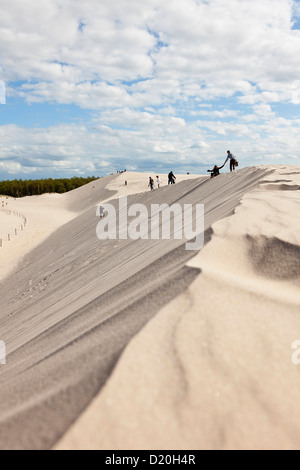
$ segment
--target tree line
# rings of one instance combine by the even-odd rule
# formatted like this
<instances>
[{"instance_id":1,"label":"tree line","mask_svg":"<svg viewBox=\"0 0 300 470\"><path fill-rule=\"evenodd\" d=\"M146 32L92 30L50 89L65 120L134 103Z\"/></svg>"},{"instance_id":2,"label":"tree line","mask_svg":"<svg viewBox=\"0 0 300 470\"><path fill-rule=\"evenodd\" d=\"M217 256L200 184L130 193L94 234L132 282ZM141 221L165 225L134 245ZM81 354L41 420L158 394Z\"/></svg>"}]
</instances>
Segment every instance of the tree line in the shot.
<instances>
[{"instance_id":1,"label":"tree line","mask_svg":"<svg viewBox=\"0 0 300 470\"><path fill-rule=\"evenodd\" d=\"M55 179L25 180L20 179L16 180L0 181L0 195L18 198L28 196L39 195L47 193L57 193L62 194L71 191L98 179L95 177L89 177L85 178L81 177L74 177L67 179Z\"/></svg>"}]
</instances>

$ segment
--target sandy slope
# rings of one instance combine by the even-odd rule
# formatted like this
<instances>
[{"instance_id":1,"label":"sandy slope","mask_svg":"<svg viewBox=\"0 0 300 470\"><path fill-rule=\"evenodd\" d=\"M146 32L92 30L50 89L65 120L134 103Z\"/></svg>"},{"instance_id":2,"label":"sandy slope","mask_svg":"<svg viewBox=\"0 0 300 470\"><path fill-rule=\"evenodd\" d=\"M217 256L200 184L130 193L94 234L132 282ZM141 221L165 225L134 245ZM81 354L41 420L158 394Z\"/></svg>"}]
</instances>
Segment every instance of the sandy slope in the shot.
<instances>
[{"instance_id":1,"label":"sandy slope","mask_svg":"<svg viewBox=\"0 0 300 470\"><path fill-rule=\"evenodd\" d=\"M179 240L157 240L150 242L146 240L108 240L101 243L94 234L98 221L95 215L95 204L111 196L106 190L107 182L100 181L98 185L76 191L65 204L65 210L78 210L77 216L57 230L36 248L26 255L16 270L1 283L1 301L0 324L1 340L6 341L8 354L6 366L0 368L0 445L1 449L14 448L38 449L48 448L55 444L103 386L128 343L155 315L163 307L186 290L200 272L198 268L185 266L195 253L185 251L185 244ZM166 203L171 204L204 203L206 207L206 230L218 220L231 214L243 195L268 174L268 170L249 168L239 171L236 175L225 174L213 180L205 178L189 179L171 187L164 187L152 193L137 194L130 197L129 203L143 203L149 210L152 203ZM114 203L117 207L118 199Z\"/></svg>"},{"instance_id":2,"label":"sandy slope","mask_svg":"<svg viewBox=\"0 0 300 470\"><path fill-rule=\"evenodd\" d=\"M3 279L16 268L24 256L45 240L59 228L66 224L70 221L77 217L79 213L90 207L92 203L96 204L101 197L109 197L115 193L105 189L105 187L113 178L109 177L102 180L98 180L78 189L66 194L47 194L39 196L26 197L17 199L2 197L0 199L0 237L3 241L0 251L0 280ZM8 235L10 235L10 241L8 241Z\"/></svg>"},{"instance_id":3,"label":"sandy slope","mask_svg":"<svg viewBox=\"0 0 300 470\"><path fill-rule=\"evenodd\" d=\"M10 199L0 198L0 209L1 207L1 201L6 201L5 210L11 213L0 211L0 238L3 239L3 245L0 249L0 264L1 268L0 275L1 280L14 270L25 254L29 252L61 226L74 218L77 214L67 209L61 196L56 195L46 195L38 197L29 197L18 199L8 198ZM13 215L15 213L21 214L19 216ZM8 241L8 235L10 235L10 241ZM17 230L17 235L14 231Z\"/></svg>"},{"instance_id":4,"label":"sandy slope","mask_svg":"<svg viewBox=\"0 0 300 470\"><path fill-rule=\"evenodd\" d=\"M27 197L19 199L0 197L0 239L2 243L0 250L0 280L4 278L15 269L24 256L45 240L59 228L75 218L82 212L101 202L107 201L114 197L131 195L148 191L148 174L130 172L98 180L66 194L47 194L40 196ZM193 179L198 176L178 175L177 182ZM167 177L161 176L163 185L167 184ZM11 239L8 241L8 234ZM127 186L124 185L127 180Z\"/></svg>"},{"instance_id":5,"label":"sandy slope","mask_svg":"<svg viewBox=\"0 0 300 470\"><path fill-rule=\"evenodd\" d=\"M118 196L128 196L148 191L149 179L150 175L152 177L155 183L155 189L157 189L156 174L145 173L131 172L127 172L120 174L115 178L107 185L107 189L116 192ZM196 178L202 177L199 175L193 175L175 175L177 184L184 181L190 181ZM168 186L168 175L159 175L161 180L161 188Z\"/></svg>"},{"instance_id":6,"label":"sandy slope","mask_svg":"<svg viewBox=\"0 0 300 470\"><path fill-rule=\"evenodd\" d=\"M10 210L0 209L1 216L0 233L0 239L2 243L2 247L7 243L5 242L9 240L8 235L12 236L16 234L16 230L20 230L24 229L25 221L21 214L11 212Z\"/></svg>"},{"instance_id":7,"label":"sandy slope","mask_svg":"<svg viewBox=\"0 0 300 470\"><path fill-rule=\"evenodd\" d=\"M300 218L300 167L275 167L276 172L264 178L258 188L246 194L233 215L213 224L213 239L187 266L202 270L200 274L183 294L164 308L129 344L105 387L58 445L59 449L299 449L300 444L299 404L300 368L292 363L292 343L300 338Z\"/></svg>"}]
</instances>

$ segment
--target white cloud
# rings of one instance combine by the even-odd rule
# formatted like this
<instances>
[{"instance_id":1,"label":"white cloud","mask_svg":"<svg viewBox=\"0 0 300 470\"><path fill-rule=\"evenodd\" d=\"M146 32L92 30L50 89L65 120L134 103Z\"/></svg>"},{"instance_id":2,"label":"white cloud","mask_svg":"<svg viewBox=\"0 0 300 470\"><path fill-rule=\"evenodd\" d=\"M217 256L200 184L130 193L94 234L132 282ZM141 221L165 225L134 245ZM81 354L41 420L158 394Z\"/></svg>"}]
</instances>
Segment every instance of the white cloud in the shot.
<instances>
[{"instance_id":1,"label":"white cloud","mask_svg":"<svg viewBox=\"0 0 300 470\"><path fill-rule=\"evenodd\" d=\"M214 163L223 163L228 147L237 155L242 166L256 164L261 158L263 163L274 162L297 162L293 159L298 155L298 147L300 127L300 119L294 121L275 117L271 113L268 120L261 123L260 113L269 113L269 108L255 110L260 116L250 125L239 122L205 121L190 122L183 125L170 117L154 115L145 115L143 125L137 126L138 113L134 114L128 110L118 116L111 116L111 124L103 125L96 123L92 130L84 126L74 125L66 125L54 126L47 129L31 129L15 126L0 126L0 138L2 143L0 151L0 167L3 174L13 175L17 172L20 177L29 174L38 176L42 174L59 176L77 174L89 174L104 175L125 168L130 169L137 168L153 171L172 169L197 172L205 171L204 165L209 166ZM116 122L122 123L126 115L130 121L128 128L113 128ZM109 121L109 116L103 116L104 121Z\"/></svg>"},{"instance_id":2,"label":"white cloud","mask_svg":"<svg viewBox=\"0 0 300 470\"><path fill-rule=\"evenodd\" d=\"M216 97L229 96L238 91L246 94L251 82L260 84L261 92L276 93L276 84L283 85L286 93L300 74L300 62L296 59L300 45L300 32L292 30L293 2L289 0L253 0L249 2L242 0L214 0L210 2L196 2L192 0L172 1L147 0L143 2L119 0L89 0L85 2L73 1L46 0L42 2L13 0L3 5L0 23L2 74L6 80L32 80L38 83L27 93L28 99L53 100L69 103L70 99L82 106L82 101L77 98L82 82L98 80L119 87L122 80L130 81L142 78L149 80L130 87L138 102L150 105L153 98L157 101L173 93L173 100L194 96L200 99L212 99ZM88 90L87 106L99 92L98 86L91 86ZM146 94L141 101L141 93ZM106 93L112 92L112 86ZM160 43L167 47L159 47Z\"/></svg>"},{"instance_id":3,"label":"white cloud","mask_svg":"<svg viewBox=\"0 0 300 470\"><path fill-rule=\"evenodd\" d=\"M40 2L33 0L11 0L1 5L0 30L0 78L8 83L8 99L20 98L28 103L42 103L75 104L92 112L91 122L84 127L64 125L42 129L2 126L0 132L3 145L0 150L1 166L7 164L7 171L12 171L11 159L15 159L24 171L51 167L52 160L59 171L111 170L123 162L125 166L147 165L149 161L162 162L212 162L229 147L237 144L246 160L255 150L257 158L263 155L271 162L272 150L278 155L296 155L298 150L295 136L299 130L299 123L292 117L283 121L274 104L289 103L295 107L300 105L300 63L298 59L300 47L300 31L293 29L295 17L300 16L299 3L291 0L177 0L85 0L44 0ZM291 140L287 139L287 132L291 132Z\"/></svg>"}]
</instances>

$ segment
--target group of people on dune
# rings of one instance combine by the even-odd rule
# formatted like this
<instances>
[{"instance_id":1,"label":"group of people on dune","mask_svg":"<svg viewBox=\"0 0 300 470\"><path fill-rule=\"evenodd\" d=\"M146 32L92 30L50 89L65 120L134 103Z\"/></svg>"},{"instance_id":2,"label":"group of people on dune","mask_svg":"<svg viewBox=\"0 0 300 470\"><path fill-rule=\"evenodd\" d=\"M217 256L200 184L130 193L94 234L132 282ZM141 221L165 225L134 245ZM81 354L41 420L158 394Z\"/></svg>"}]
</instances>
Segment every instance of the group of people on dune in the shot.
<instances>
[{"instance_id":1,"label":"group of people on dune","mask_svg":"<svg viewBox=\"0 0 300 470\"><path fill-rule=\"evenodd\" d=\"M171 171L168 176L168 184L175 184L176 176L174 175L172 171ZM148 186L152 192L155 189L155 185L154 180L152 177L149 177L149 184ZM162 183L159 175L158 176L157 174L156 179L157 188L160 188Z\"/></svg>"},{"instance_id":2,"label":"group of people on dune","mask_svg":"<svg viewBox=\"0 0 300 470\"><path fill-rule=\"evenodd\" d=\"M229 159L230 161L230 170L231 172L235 170L235 169L238 165L238 162L235 156L228 150L227 153L227 157L224 163L221 167L218 167L216 164L212 170L206 170L211 173L211 176L212 178L219 175L220 173L220 169L222 169L226 164Z\"/></svg>"},{"instance_id":3,"label":"group of people on dune","mask_svg":"<svg viewBox=\"0 0 300 470\"><path fill-rule=\"evenodd\" d=\"M206 170L211 173L211 178L212 178L219 175L220 174L220 170L225 166L228 161L230 161L230 171L233 172L238 165L238 162L236 158L231 152L229 149L227 152L227 157L223 165L219 167L216 164L212 170ZM176 180L176 178L172 171L171 171L168 176L168 184L171 185L175 184ZM153 178L149 176L149 184L148 186L152 192L155 188L155 183ZM156 179L157 188L161 188L161 180L159 174L158 176L157 174Z\"/></svg>"}]
</instances>

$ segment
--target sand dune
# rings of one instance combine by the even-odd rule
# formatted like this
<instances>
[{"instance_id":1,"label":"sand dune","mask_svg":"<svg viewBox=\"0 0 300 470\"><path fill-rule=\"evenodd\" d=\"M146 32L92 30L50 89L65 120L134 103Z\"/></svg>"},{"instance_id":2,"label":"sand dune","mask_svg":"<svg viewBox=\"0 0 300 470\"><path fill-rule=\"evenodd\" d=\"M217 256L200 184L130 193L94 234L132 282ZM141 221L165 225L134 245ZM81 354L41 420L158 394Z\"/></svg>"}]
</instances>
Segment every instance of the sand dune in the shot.
<instances>
[{"instance_id":1,"label":"sand dune","mask_svg":"<svg viewBox=\"0 0 300 470\"><path fill-rule=\"evenodd\" d=\"M2 246L0 250L0 280L4 278L15 269L24 256L45 240L59 228L75 218L82 212L93 207L100 202L109 201L113 196L117 197L140 193L148 191L148 174L127 172L123 174L110 176L93 182L66 194L45 194L41 196L26 197L19 199L0 197L0 246L2 241ZM196 176L180 175L176 177L178 182L194 179ZM167 177L162 177L163 185L167 184Z\"/></svg>"},{"instance_id":2,"label":"sand dune","mask_svg":"<svg viewBox=\"0 0 300 470\"><path fill-rule=\"evenodd\" d=\"M3 241L0 251L0 280L3 279L16 268L24 256L45 240L59 228L66 224L78 216L78 214L96 204L100 200L104 198L108 199L116 193L105 188L114 179L114 176L100 179L66 194L46 194L39 196L26 197L18 199L2 197L0 199L0 237ZM10 235L10 241L8 241L8 235Z\"/></svg>"},{"instance_id":3,"label":"sand dune","mask_svg":"<svg viewBox=\"0 0 300 470\"><path fill-rule=\"evenodd\" d=\"M291 208L299 210L298 190L272 190L268 186L283 184L292 187L300 185L294 167L278 168L245 168L234 174L225 174L212 180L206 178L188 179L172 187L165 186L158 191L138 194L138 190L146 190L144 180L126 174L129 184L125 188L124 174L64 197L63 209L72 213L71 219L25 256L21 264L1 282L2 300L0 318L0 339L6 342L8 352L7 365L0 370L0 449L46 449L57 444L56 448L97 448L102 449L175 448L294 447L299 443L299 431L296 419L290 424L290 416L297 416L298 368L291 363L291 344L297 337L299 302L299 274L297 261L292 265L299 246L298 229L291 228ZM142 203L149 207L154 203L205 203L206 247L198 254L186 251L182 240L109 240L100 242L96 236L95 204L125 194L132 185L129 203ZM287 265L292 266L292 279L288 275Z\"/></svg>"},{"instance_id":4,"label":"sand dune","mask_svg":"<svg viewBox=\"0 0 300 470\"><path fill-rule=\"evenodd\" d=\"M277 167L275 172L263 180L258 188L246 194L232 216L214 223L212 241L186 265L202 271L183 294L164 308L129 344L105 387L56 448L64 449L298 449L300 444L299 405L298 395L300 383L299 367L292 363L292 344L300 336L300 225L296 216L300 210L299 167Z\"/></svg>"},{"instance_id":5,"label":"sand dune","mask_svg":"<svg viewBox=\"0 0 300 470\"><path fill-rule=\"evenodd\" d=\"M114 192L119 196L129 196L140 193L149 191L148 187L150 175L154 179L155 185L155 189L157 189L156 174L153 173L126 172L121 174L120 174L115 178L110 181L107 186L107 189ZM185 175L176 175L176 184L184 181L190 181L194 179L203 176L201 175L196 175L189 174ZM161 184L161 188L168 186L168 176L160 174Z\"/></svg>"},{"instance_id":6,"label":"sand dune","mask_svg":"<svg viewBox=\"0 0 300 470\"><path fill-rule=\"evenodd\" d=\"M17 231L24 230L25 222L25 217L18 213L10 211L11 210L0 209L1 214L0 237L0 244L2 248L6 242L10 241L10 236L16 235Z\"/></svg>"},{"instance_id":7,"label":"sand dune","mask_svg":"<svg viewBox=\"0 0 300 470\"><path fill-rule=\"evenodd\" d=\"M95 231L98 220L95 215L95 202L108 199L113 193L106 189L112 178L100 180L96 186L82 188L64 196L53 195L53 218L59 219L59 209L69 212L71 221L63 225L51 235L47 224L47 239L25 256L26 250L22 252L23 260L1 284L2 297L1 302L0 326L1 340L6 342L8 355L7 365L0 370L1 395L0 412L0 448L47 448L51 446L102 386L125 345L155 312L151 309L142 315L137 314L138 306L147 304L149 294L162 288L161 281L157 276L160 265L164 276L164 286L172 285L178 280L178 291L184 290L195 270L186 268L187 275L180 279L181 268L190 256L185 253L172 260L162 256L178 246L164 244L163 251L154 247L139 250L134 243L98 242ZM184 196L187 187L178 185L169 193L170 201ZM28 215L31 209L29 205L24 210L28 217L29 228L35 212L37 224L39 218L39 212L36 205L31 219ZM170 288L170 294L157 303L157 310L174 296ZM147 194L136 197L149 204L152 196L147 190ZM198 188L199 180L186 182L188 188ZM137 272L144 281L137 288ZM31 423L24 434L24 419ZM43 201L50 197L36 198L46 210ZM74 342L80 341L81 347L75 352ZM54 415L52 405L55 401L58 405ZM157 261L151 270L148 266ZM7 247L2 254L10 252ZM155 197L164 197L157 192ZM80 212L70 212L70 208ZM41 421L40 412L44 417Z\"/></svg>"}]
</instances>

